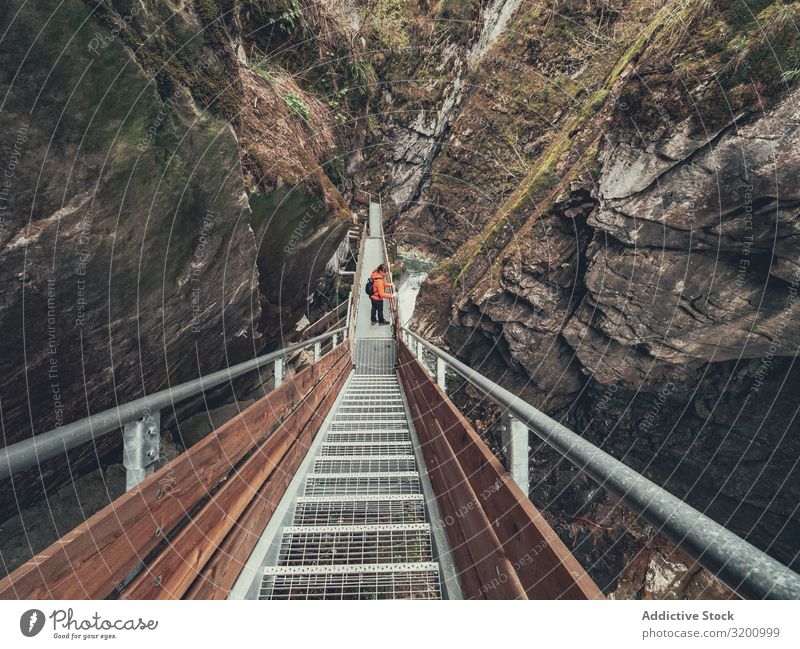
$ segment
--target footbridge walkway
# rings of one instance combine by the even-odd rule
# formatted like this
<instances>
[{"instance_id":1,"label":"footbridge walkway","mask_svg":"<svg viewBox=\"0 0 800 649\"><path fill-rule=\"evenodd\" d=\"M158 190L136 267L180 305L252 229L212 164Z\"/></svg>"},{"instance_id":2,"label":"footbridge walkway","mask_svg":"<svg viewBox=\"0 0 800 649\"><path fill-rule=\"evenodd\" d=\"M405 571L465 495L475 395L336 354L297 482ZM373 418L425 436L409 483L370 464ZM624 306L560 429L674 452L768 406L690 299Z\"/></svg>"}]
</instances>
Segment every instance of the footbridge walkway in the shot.
<instances>
[{"instance_id":1,"label":"footbridge walkway","mask_svg":"<svg viewBox=\"0 0 800 649\"><path fill-rule=\"evenodd\" d=\"M123 433L128 491L1 581L1 598L410 599L603 599L602 593L528 497L528 434L536 434L658 529L741 596L751 598L800 598L800 576L455 358L401 325L396 307L390 309L392 327L372 325L363 286L367 272L388 260L379 203L370 203L369 218L361 233L351 299L343 320L338 309L327 318L328 331L247 362L98 414L0 450L0 481L102 435ZM273 366L274 390L164 466L154 471L160 440L159 412L250 372ZM447 396L447 371L462 377L504 411L503 465ZM303 349L313 350L312 363L288 378L286 357Z\"/></svg>"}]
</instances>

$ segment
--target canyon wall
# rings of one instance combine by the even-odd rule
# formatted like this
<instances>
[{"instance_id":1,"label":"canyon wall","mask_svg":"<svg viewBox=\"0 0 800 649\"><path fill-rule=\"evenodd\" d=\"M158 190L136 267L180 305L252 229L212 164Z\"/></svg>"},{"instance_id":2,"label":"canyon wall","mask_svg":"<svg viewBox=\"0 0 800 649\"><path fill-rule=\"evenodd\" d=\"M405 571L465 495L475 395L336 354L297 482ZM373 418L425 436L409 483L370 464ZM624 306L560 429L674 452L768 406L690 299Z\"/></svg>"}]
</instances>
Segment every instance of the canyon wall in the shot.
<instances>
[{"instance_id":1,"label":"canyon wall","mask_svg":"<svg viewBox=\"0 0 800 649\"><path fill-rule=\"evenodd\" d=\"M67 0L62 3L5 3L0 18L0 84L2 91L0 162L4 176L0 197L0 397L5 445L240 361L281 343L309 308L308 295L315 296L314 308L325 310L329 298L316 289L346 233L350 186L343 172L362 121L370 87L357 87L353 74L370 75L369 67L358 68L360 45L343 9L335 3L313 3L299 16L293 2L106 0ZM111 434L59 458L3 484L0 497L0 520L111 454L119 454L121 435ZM314 48L307 43L309 32L317 34ZM339 49L345 58L328 56Z\"/></svg>"},{"instance_id":2,"label":"canyon wall","mask_svg":"<svg viewBox=\"0 0 800 649\"><path fill-rule=\"evenodd\" d=\"M443 344L468 362L787 564L797 567L800 484L796 393L800 376L794 362L800 340L797 299L800 255L798 187L798 74L797 3L744 0L655 3L555 1L522 3L479 58L463 65L460 100L431 160L418 158L423 179L410 205L402 202L392 232L398 245L421 250L441 262L423 286L417 304L415 329ZM658 544L649 530L628 545L636 526L603 494L532 437L532 497L608 593L660 596L645 584L648 565L669 562L661 552L639 561L645 539L651 548ZM672 596L724 594L705 577L704 585L673 589ZM386 192L415 175L405 167L385 179ZM408 123L424 123L427 113L405 104ZM614 528L618 541L599 540L595 526ZM464 54L476 40L485 14L468 34ZM402 144L408 139L396 126L383 134ZM410 83L405 77L388 84L387 94ZM679 575L695 574L685 556Z\"/></svg>"}]
</instances>

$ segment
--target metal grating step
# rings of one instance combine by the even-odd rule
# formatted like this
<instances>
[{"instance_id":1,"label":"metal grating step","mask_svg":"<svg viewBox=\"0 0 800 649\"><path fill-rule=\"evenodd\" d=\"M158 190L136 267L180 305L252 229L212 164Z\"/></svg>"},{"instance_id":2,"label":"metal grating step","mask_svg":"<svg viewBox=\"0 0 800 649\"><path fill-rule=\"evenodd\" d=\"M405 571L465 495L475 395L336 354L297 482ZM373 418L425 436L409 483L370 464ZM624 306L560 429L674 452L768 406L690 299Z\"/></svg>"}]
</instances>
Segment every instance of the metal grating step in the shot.
<instances>
[{"instance_id":1,"label":"metal grating step","mask_svg":"<svg viewBox=\"0 0 800 649\"><path fill-rule=\"evenodd\" d=\"M369 421L357 421L347 420L345 421L334 421L331 426L332 431L337 432L345 430L358 431L368 431L376 429L389 430L401 430L408 431L407 420L397 420L393 421L387 420L383 420L379 422Z\"/></svg>"},{"instance_id":2,"label":"metal grating step","mask_svg":"<svg viewBox=\"0 0 800 649\"><path fill-rule=\"evenodd\" d=\"M332 566L265 568L259 598L265 600L352 600L375 599L440 599L441 593L438 563L426 563L374 565L368 566Z\"/></svg>"},{"instance_id":3,"label":"metal grating step","mask_svg":"<svg viewBox=\"0 0 800 649\"><path fill-rule=\"evenodd\" d=\"M342 415L354 413L361 415L375 414L388 415L405 418L405 412L401 405L396 406L392 406L382 403L379 405L358 405L342 406L337 410L337 415Z\"/></svg>"},{"instance_id":4,"label":"metal grating step","mask_svg":"<svg viewBox=\"0 0 800 649\"><path fill-rule=\"evenodd\" d=\"M374 390L393 391L399 390L399 382L395 379L392 380L380 381L373 380L361 383L355 383L351 384L346 392L348 394L355 392L362 392Z\"/></svg>"},{"instance_id":5,"label":"metal grating step","mask_svg":"<svg viewBox=\"0 0 800 649\"><path fill-rule=\"evenodd\" d=\"M360 396L358 398L352 399L343 399L342 402L341 408L349 408L355 406L363 408L365 399ZM381 405L390 406L397 408L403 408L403 400L392 397L383 397L381 400Z\"/></svg>"},{"instance_id":6,"label":"metal grating step","mask_svg":"<svg viewBox=\"0 0 800 649\"><path fill-rule=\"evenodd\" d=\"M345 417L338 417L333 420L333 426L340 426L347 423L360 425L363 424L371 424L375 427L379 427L385 425L390 428L397 424L402 424L405 428L407 424L405 417L400 417L389 415L371 414L367 414L362 417L348 412Z\"/></svg>"},{"instance_id":7,"label":"metal grating step","mask_svg":"<svg viewBox=\"0 0 800 649\"><path fill-rule=\"evenodd\" d=\"M366 496L355 499L351 497L302 497L298 499L293 524L302 526L325 525L355 525L417 523L425 522L424 500L422 494L403 496Z\"/></svg>"},{"instance_id":8,"label":"metal grating step","mask_svg":"<svg viewBox=\"0 0 800 649\"><path fill-rule=\"evenodd\" d=\"M388 380L384 381L373 379L369 381L355 382L350 384L345 394L349 394L352 392L362 392L366 390L380 390L395 391L400 389L400 383L395 379Z\"/></svg>"},{"instance_id":9,"label":"metal grating step","mask_svg":"<svg viewBox=\"0 0 800 649\"><path fill-rule=\"evenodd\" d=\"M383 379L390 380L398 380L393 368L392 367L391 371L383 375L370 375L368 376L356 374L353 379L354 382L369 382L373 380L379 380ZM389 341L382 341L372 340L366 345L369 347L377 348L372 350L373 351L387 350L389 345L393 347L394 343Z\"/></svg>"},{"instance_id":10,"label":"metal grating step","mask_svg":"<svg viewBox=\"0 0 800 649\"><path fill-rule=\"evenodd\" d=\"M442 594L438 563L433 562L431 532L402 392L394 367L396 351L393 340L356 340L356 369L330 421L305 481L304 494L295 500L291 525L283 528L280 541L273 544L275 566L265 567L259 599L440 599Z\"/></svg>"},{"instance_id":11,"label":"metal grating step","mask_svg":"<svg viewBox=\"0 0 800 649\"><path fill-rule=\"evenodd\" d=\"M339 457L368 456L386 456L407 455L413 453L411 441L407 442L395 442L365 443L341 442L323 444L321 450L321 457L335 456Z\"/></svg>"},{"instance_id":12,"label":"metal grating step","mask_svg":"<svg viewBox=\"0 0 800 649\"><path fill-rule=\"evenodd\" d=\"M392 473L311 474L306 482L305 495L310 496L337 495L407 494L421 494L420 476L415 472Z\"/></svg>"},{"instance_id":13,"label":"metal grating step","mask_svg":"<svg viewBox=\"0 0 800 649\"><path fill-rule=\"evenodd\" d=\"M340 421L351 419L362 421L368 419L378 422L384 419L406 421L405 413L403 409L375 406L363 406L340 411L336 413L335 420Z\"/></svg>"},{"instance_id":14,"label":"metal grating step","mask_svg":"<svg viewBox=\"0 0 800 649\"><path fill-rule=\"evenodd\" d=\"M343 442L358 442L369 443L392 442L411 442L410 432L406 431L397 430L399 431L361 431L357 432L347 431L342 431L329 433L326 439L330 443Z\"/></svg>"},{"instance_id":15,"label":"metal grating step","mask_svg":"<svg viewBox=\"0 0 800 649\"><path fill-rule=\"evenodd\" d=\"M388 563L427 562L432 561L432 550L429 524L410 524L378 526L347 526L285 527L277 560L278 566L340 565Z\"/></svg>"},{"instance_id":16,"label":"metal grating step","mask_svg":"<svg viewBox=\"0 0 800 649\"><path fill-rule=\"evenodd\" d=\"M399 382L395 379L388 381L376 381L374 380L361 383L354 383L349 386L346 395L354 392L363 392L375 390L388 391L399 391Z\"/></svg>"},{"instance_id":17,"label":"metal grating step","mask_svg":"<svg viewBox=\"0 0 800 649\"><path fill-rule=\"evenodd\" d=\"M356 341L355 357L356 375L387 375L394 376L394 369L396 357L396 346L394 340L378 339L364 339Z\"/></svg>"},{"instance_id":18,"label":"metal grating step","mask_svg":"<svg viewBox=\"0 0 800 649\"><path fill-rule=\"evenodd\" d=\"M369 456L333 457L321 457L315 460L314 473L337 473L404 472L417 470L414 455L394 455L381 457Z\"/></svg>"}]
</instances>

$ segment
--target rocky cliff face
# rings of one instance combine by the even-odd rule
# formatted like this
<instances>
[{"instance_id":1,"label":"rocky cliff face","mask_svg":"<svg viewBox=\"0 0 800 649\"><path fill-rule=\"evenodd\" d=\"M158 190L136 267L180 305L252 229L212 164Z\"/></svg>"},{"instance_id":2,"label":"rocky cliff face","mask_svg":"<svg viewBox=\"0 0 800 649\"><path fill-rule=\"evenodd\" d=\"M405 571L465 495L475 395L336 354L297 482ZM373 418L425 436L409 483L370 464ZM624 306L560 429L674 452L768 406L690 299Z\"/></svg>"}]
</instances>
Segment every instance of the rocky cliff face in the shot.
<instances>
[{"instance_id":1,"label":"rocky cliff face","mask_svg":"<svg viewBox=\"0 0 800 649\"><path fill-rule=\"evenodd\" d=\"M53 7L6 3L3 10L0 171L0 401L6 445L95 411L242 359L278 342L298 321L345 232L353 181L385 197L396 242L440 261L417 299L418 329L784 562L795 562L800 486L796 419L800 197L798 193L798 3L769 0L485 0L314 2L68 0ZM726 596L726 590L532 436L532 497L605 591L619 597ZM0 518L109 454L120 440L113 435L2 488ZM78 483L112 491L79 500L86 516L121 489L119 472L94 472ZM473 394L470 413L491 442L497 413ZM31 526L23 516L10 524L16 562L36 550L21 540ZM59 535L48 528L38 546Z\"/></svg>"},{"instance_id":2,"label":"rocky cliff face","mask_svg":"<svg viewBox=\"0 0 800 649\"><path fill-rule=\"evenodd\" d=\"M336 4L312 3L300 14L294 3L221 2L71 1L60 3L5 3L0 21L5 36L0 43L3 141L0 145L0 293L0 395L6 445L106 408L248 358L293 329L346 230L348 182L340 174L362 121L367 90L351 92L360 62L354 28ZM0 519L102 457L121 442L111 434L97 443L46 463L40 474L22 474L1 490ZM299 47L315 29L318 49ZM331 59L336 47L347 55ZM303 272L284 273L286 265ZM316 72L299 75L309 65Z\"/></svg>"},{"instance_id":3,"label":"rocky cliff face","mask_svg":"<svg viewBox=\"0 0 800 649\"><path fill-rule=\"evenodd\" d=\"M793 395L800 379L793 362L798 348L797 304L800 212L797 201L798 95L787 72L798 68L797 4L717 0L679 3L583 2L522 3L497 41L464 78L465 94L415 204L397 220L396 235L442 260L418 296L416 326L470 362L782 561L796 566L800 481L794 461L799 452ZM631 552L642 553L643 542L607 546L600 554L586 536L599 525L632 535L626 521L609 514L609 501L533 442L532 496L608 591L629 596L631 579L646 591L644 572L633 577ZM683 559L683 576L695 570ZM644 564L664 563L653 554Z\"/></svg>"}]
</instances>

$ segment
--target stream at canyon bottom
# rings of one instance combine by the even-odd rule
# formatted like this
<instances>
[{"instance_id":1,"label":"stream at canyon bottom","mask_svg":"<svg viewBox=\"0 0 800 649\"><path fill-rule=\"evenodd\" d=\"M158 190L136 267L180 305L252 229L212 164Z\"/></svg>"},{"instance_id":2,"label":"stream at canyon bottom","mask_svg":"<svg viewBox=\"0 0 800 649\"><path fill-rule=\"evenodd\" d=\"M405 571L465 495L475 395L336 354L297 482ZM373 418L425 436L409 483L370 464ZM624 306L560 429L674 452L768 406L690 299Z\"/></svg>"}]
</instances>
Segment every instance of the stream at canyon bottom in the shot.
<instances>
[{"instance_id":1,"label":"stream at canyon bottom","mask_svg":"<svg viewBox=\"0 0 800 649\"><path fill-rule=\"evenodd\" d=\"M401 324L408 325L412 319L416 301L422 285L430 272L436 267L436 263L409 253L402 253L398 251L397 258L406 267L400 279L397 291L398 295L398 302L402 320Z\"/></svg>"}]
</instances>

